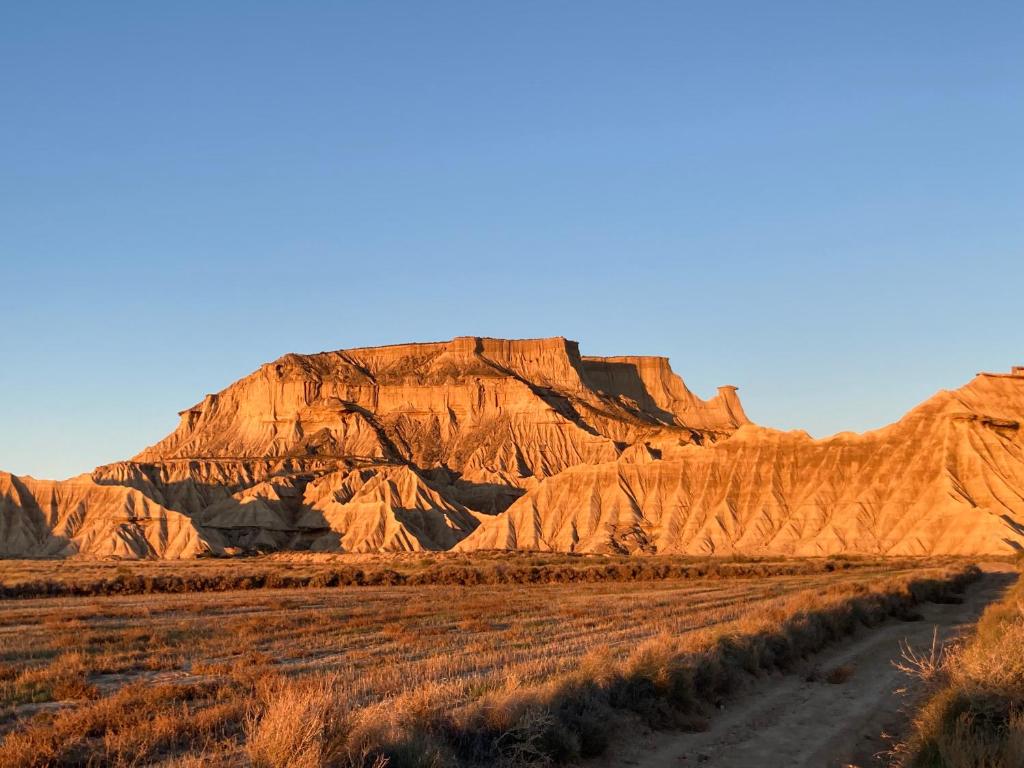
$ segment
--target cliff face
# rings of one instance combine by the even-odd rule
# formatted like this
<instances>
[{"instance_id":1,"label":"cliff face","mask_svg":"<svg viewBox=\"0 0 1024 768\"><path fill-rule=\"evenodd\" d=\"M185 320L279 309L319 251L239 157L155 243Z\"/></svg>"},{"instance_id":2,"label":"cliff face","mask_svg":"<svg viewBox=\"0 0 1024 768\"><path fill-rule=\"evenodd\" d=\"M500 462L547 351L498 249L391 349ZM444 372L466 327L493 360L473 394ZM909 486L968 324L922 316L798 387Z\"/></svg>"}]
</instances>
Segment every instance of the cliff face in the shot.
<instances>
[{"instance_id":1,"label":"cliff face","mask_svg":"<svg viewBox=\"0 0 1024 768\"><path fill-rule=\"evenodd\" d=\"M576 343L561 338L519 341L466 337L443 343L346 350L315 355L287 355L181 413L181 424L170 436L135 457L135 462L156 463L179 459L259 459L288 456L409 462L423 468L446 467L471 482L499 480L520 487L578 464L615 460L622 448L616 442L631 443L667 429L687 441L711 441L729 434L747 419L729 387L708 403L691 394L664 358L581 358Z\"/></svg>"},{"instance_id":2,"label":"cliff face","mask_svg":"<svg viewBox=\"0 0 1024 768\"><path fill-rule=\"evenodd\" d=\"M56 483L0 474L0 555L159 557L288 549L362 552L431 549L533 548L562 550L709 553L981 553L1009 551L1024 544L1024 375L981 375L960 390L940 393L889 427L863 435L843 434L822 441L751 425L732 386L705 402L693 394L662 357L583 357L576 343L561 338L513 341L462 336L451 341L284 356L184 411L174 432L128 461L99 467L92 474Z\"/></svg>"},{"instance_id":3,"label":"cliff face","mask_svg":"<svg viewBox=\"0 0 1024 768\"><path fill-rule=\"evenodd\" d=\"M899 554L973 554L1011 551L1024 545L1024 443L1019 426L1024 418L1024 377L980 375L960 390L940 393L889 427L863 435L843 434L824 440L747 425L727 440L707 448L683 447L661 461L623 462L574 468L546 481L516 502L504 515L488 521L459 545L459 549L522 548L586 551L649 551L703 554L718 553L819 555L840 552Z\"/></svg>"},{"instance_id":4,"label":"cliff face","mask_svg":"<svg viewBox=\"0 0 1024 768\"><path fill-rule=\"evenodd\" d=\"M47 539L32 506L9 506L20 530L31 519L38 535L11 537L7 547L28 554L60 552L175 557L205 551L272 549L338 549L345 551L448 549L475 529L481 518L500 512L536 483L576 465L614 462L634 447L657 443L707 445L727 437L747 419L730 387L706 403L692 394L663 358L582 358L576 343L565 339L513 340L465 337L446 342L344 350L311 355L288 354L182 412L176 430L129 461L101 467L84 479L94 496L133 492L176 521L179 516L196 530L189 547L152 541L108 553L100 543L102 536L65 536L63 528L48 525L56 539ZM101 509L115 509L110 500Z\"/></svg>"}]
</instances>

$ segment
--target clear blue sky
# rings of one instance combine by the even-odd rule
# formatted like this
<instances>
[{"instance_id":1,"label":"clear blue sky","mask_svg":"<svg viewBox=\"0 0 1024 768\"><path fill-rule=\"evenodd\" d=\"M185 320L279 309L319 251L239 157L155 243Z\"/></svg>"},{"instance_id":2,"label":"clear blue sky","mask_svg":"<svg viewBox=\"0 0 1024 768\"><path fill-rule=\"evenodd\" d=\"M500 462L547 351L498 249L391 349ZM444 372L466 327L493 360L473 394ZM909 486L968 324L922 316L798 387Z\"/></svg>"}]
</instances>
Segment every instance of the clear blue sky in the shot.
<instances>
[{"instance_id":1,"label":"clear blue sky","mask_svg":"<svg viewBox=\"0 0 1024 768\"><path fill-rule=\"evenodd\" d=\"M979 371L1024 361L1024 3L1013 2L555 2L246 2L93 3L5 2L0 10L0 469L58 478L133 454L175 427L178 411L280 354L476 334L517 337L566 335L592 354L666 354L698 395L709 396L720 383L737 384L751 418L770 426L806 429L815 435L884 425L939 388L958 386Z\"/></svg>"}]
</instances>

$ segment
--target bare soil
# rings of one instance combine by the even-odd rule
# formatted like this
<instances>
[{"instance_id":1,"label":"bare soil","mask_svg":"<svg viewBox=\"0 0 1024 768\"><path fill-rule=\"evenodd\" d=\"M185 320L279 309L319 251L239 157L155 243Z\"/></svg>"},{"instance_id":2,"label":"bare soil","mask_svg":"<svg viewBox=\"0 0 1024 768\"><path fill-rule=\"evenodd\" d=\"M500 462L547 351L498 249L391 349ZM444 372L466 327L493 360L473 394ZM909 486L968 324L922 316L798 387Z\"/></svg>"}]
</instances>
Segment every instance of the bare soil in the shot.
<instances>
[{"instance_id":1,"label":"bare soil","mask_svg":"<svg viewBox=\"0 0 1024 768\"><path fill-rule=\"evenodd\" d=\"M994 563L984 565L985 575L967 590L961 604L926 604L919 607L923 620L912 622L891 621L873 629L861 631L847 642L813 658L800 673L774 676L754 682L749 689L711 718L707 731L692 733L651 732L593 763L591 767L634 766L641 768L677 768L688 766L715 768L879 768L892 764L892 750L907 731L909 719L922 694L921 683L896 669L893 662L899 658L901 641L923 650L931 645L934 631L945 642L971 628L987 605L998 600L1017 576L1008 564Z\"/></svg>"}]
</instances>

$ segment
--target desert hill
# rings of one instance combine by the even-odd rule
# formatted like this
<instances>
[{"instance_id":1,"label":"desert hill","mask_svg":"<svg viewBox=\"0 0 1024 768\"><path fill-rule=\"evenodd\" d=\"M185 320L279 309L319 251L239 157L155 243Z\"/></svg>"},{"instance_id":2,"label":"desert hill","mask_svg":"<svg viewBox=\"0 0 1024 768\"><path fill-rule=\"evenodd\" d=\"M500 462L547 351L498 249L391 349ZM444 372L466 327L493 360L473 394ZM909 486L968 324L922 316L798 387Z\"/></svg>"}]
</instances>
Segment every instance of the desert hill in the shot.
<instances>
[{"instance_id":1,"label":"desert hill","mask_svg":"<svg viewBox=\"0 0 1024 768\"><path fill-rule=\"evenodd\" d=\"M581 357L577 343L564 339L510 340L464 337L447 342L344 350L311 355L288 354L180 413L180 424L171 434L128 461L100 467L88 475L61 482L12 478L0 487L0 554L177 557L205 552L317 549L352 551L447 549L469 534L485 516L501 512L529 488L571 466L617 461L629 448L650 443L708 445L725 438L748 421L732 387L705 402L690 392L662 357Z\"/></svg>"},{"instance_id":2,"label":"desert hill","mask_svg":"<svg viewBox=\"0 0 1024 768\"><path fill-rule=\"evenodd\" d=\"M729 439L705 448L681 447L648 464L619 462L571 468L530 491L500 516L489 520L458 545L460 549L519 548L588 551L650 551L693 554L730 553L818 555L839 552L868 552L897 555L990 553L1014 548L1024 543L1024 451L1019 426L1024 410L1024 376L980 375L960 390L940 393L888 427L862 435L844 434L818 441L804 434L745 425Z\"/></svg>"},{"instance_id":3,"label":"desert hill","mask_svg":"<svg viewBox=\"0 0 1024 768\"><path fill-rule=\"evenodd\" d=\"M510 340L460 336L452 341L286 355L181 412L177 429L133 458L66 481L40 481L0 473L0 555L166 557L290 549L346 552L513 548L589 551L822 554L840 552L909 554L1006 552L1024 545L1024 445L1018 425L1024 416L1024 372L980 375L959 391L941 392L889 427L862 435L842 434L822 441L756 426L748 420L733 387L722 387L710 401L695 396L662 357L586 357L567 339Z\"/></svg>"}]
</instances>

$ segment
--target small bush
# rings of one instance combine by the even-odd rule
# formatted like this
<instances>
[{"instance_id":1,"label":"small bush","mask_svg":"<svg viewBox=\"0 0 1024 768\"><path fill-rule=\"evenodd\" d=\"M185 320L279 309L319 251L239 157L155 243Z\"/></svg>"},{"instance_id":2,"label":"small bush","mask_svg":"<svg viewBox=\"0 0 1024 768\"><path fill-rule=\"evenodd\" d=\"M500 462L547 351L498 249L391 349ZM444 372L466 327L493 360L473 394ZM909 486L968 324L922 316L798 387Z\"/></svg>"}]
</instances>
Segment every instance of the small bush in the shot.
<instances>
[{"instance_id":1,"label":"small bush","mask_svg":"<svg viewBox=\"0 0 1024 768\"><path fill-rule=\"evenodd\" d=\"M346 729L346 717L330 676L312 681L287 682L264 692L262 705L249 713L246 722L246 748L254 768L317 768L335 762L344 752Z\"/></svg>"}]
</instances>

